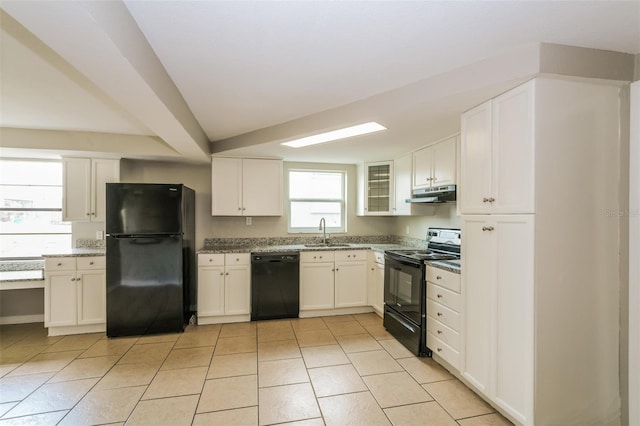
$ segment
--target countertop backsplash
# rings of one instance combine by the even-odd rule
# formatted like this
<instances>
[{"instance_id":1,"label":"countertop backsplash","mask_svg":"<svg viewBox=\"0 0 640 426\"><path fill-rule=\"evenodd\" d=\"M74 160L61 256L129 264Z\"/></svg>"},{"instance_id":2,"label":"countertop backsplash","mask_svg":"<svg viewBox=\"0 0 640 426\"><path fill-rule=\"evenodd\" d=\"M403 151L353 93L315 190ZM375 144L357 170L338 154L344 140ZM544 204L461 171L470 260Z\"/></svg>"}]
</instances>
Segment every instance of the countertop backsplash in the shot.
<instances>
[{"instance_id":1,"label":"countertop backsplash","mask_svg":"<svg viewBox=\"0 0 640 426\"><path fill-rule=\"evenodd\" d=\"M75 242L75 248L88 249L104 250L105 248L105 240L85 239L77 239Z\"/></svg>"},{"instance_id":2,"label":"countertop backsplash","mask_svg":"<svg viewBox=\"0 0 640 426\"><path fill-rule=\"evenodd\" d=\"M223 249L227 247L234 247L232 248L245 247L280 246L311 244L322 243L322 238L317 236L309 237L299 237L280 237L258 238L205 238L203 250L208 250ZM397 244L415 247L422 247L426 248L426 240L405 237L382 235L384 236L328 236L326 239L332 243L343 244Z\"/></svg>"}]
</instances>

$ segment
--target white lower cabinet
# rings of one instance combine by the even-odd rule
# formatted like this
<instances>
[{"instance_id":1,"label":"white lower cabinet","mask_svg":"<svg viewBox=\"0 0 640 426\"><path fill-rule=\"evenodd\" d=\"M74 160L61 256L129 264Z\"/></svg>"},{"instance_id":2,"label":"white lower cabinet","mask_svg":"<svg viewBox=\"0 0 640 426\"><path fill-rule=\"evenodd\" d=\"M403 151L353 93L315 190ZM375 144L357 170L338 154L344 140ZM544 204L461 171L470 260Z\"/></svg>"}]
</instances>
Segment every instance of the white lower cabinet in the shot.
<instances>
[{"instance_id":1,"label":"white lower cabinet","mask_svg":"<svg viewBox=\"0 0 640 426\"><path fill-rule=\"evenodd\" d=\"M55 257L47 258L45 262L45 324L51 336L106 331L106 284L105 261L104 256L91 257Z\"/></svg>"},{"instance_id":2,"label":"white lower cabinet","mask_svg":"<svg viewBox=\"0 0 640 426\"><path fill-rule=\"evenodd\" d=\"M368 303L378 315L382 316L384 311L384 252L371 251L369 258L368 285Z\"/></svg>"},{"instance_id":3,"label":"white lower cabinet","mask_svg":"<svg viewBox=\"0 0 640 426\"><path fill-rule=\"evenodd\" d=\"M198 254L198 263L197 316L199 324L218 323L245 320L249 320L250 310L250 286L251 274L249 253L229 253L225 254Z\"/></svg>"},{"instance_id":4,"label":"white lower cabinet","mask_svg":"<svg viewBox=\"0 0 640 426\"><path fill-rule=\"evenodd\" d=\"M465 308L465 349L463 375L474 387L523 425L531 423L533 407L534 305L533 281L534 277L534 215L479 215L463 217L463 253L473 253L463 257Z\"/></svg>"},{"instance_id":5,"label":"white lower cabinet","mask_svg":"<svg viewBox=\"0 0 640 426\"><path fill-rule=\"evenodd\" d=\"M462 304L460 292L460 275L437 267L427 266L426 270L427 290L426 300L427 308L427 345L431 350L458 371L460 370L463 343L461 337L461 310Z\"/></svg>"},{"instance_id":6,"label":"white lower cabinet","mask_svg":"<svg viewBox=\"0 0 640 426\"><path fill-rule=\"evenodd\" d=\"M301 316L306 316L304 312L316 311L325 314L330 314L332 310L344 308L370 309L368 305L367 282L367 250L342 250L338 251L318 251L300 252L300 306Z\"/></svg>"},{"instance_id":7,"label":"white lower cabinet","mask_svg":"<svg viewBox=\"0 0 640 426\"><path fill-rule=\"evenodd\" d=\"M300 255L300 311L328 309L333 309L335 305L335 278L334 251L319 251L317 252L302 252Z\"/></svg>"}]
</instances>

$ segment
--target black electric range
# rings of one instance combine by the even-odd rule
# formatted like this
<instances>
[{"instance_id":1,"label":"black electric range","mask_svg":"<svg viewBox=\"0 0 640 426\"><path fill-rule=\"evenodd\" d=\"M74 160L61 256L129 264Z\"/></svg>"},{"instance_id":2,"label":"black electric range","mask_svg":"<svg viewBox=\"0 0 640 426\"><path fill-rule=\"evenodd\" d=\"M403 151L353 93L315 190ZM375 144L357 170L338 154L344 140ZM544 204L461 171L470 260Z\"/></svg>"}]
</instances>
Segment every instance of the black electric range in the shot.
<instances>
[{"instance_id":1,"label":"black electric range","mask_svg":"<svg viewBox=\"0 0 640 426\"><path fill-rule=\"evenodd\" d=\"M429 228L427 232L427 249L409 250L389 250L385 252L384 298L385 305L384 312L384 326L393 336L415 354L421 356L431 356L431 352L426 345L426 261L454 261L460 258L461 233L460 229L442 228Z\"/></svg>"}]
</instances>

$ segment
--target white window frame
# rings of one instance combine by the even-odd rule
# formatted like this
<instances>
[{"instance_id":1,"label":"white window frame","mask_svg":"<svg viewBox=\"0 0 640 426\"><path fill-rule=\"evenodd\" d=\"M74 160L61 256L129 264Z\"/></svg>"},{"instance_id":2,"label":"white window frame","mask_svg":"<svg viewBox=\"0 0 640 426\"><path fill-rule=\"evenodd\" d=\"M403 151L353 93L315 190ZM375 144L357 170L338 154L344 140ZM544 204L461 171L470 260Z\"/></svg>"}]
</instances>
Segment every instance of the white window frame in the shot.
<instances>
[{"instance_id":1,"label":"white window frame","mask_svg":"<svg viewBox=\"0 0 640 426\"><path fill-rule=\"evenodd\" d=\"M62 204L58 207L35 208L25 207L6 207L0 206L0 212L5 212L9 213L14 212L59 212L62 219ZM45 250L34 249L33 253L31 255L23 256L0 256L0 260L6 261L27 260L41 259L41 256ZM6 236L15 235L34 236L34 237L51 235L60 236L68 236L70 242L72 239L72 232L71 230L67 233L33 233L29 232L11 233L0 233L0 238L4 238ZM5 161L32 163L41 163L45 162L58 163L63 163L59 160L37 159L7 158L0 158L0 160ZM41 187L49 187L56 188L63 187L60 185L34 185ZM0 188L4 185L0 182Z\"/></svg>"},{"instance_id":2,"label":"white window frame","mask_svg":"<svg viewBox=\"0 0 640 426\"><path fill-rule=\"evenodd\" d=\"M327 234L346 233L347 229L347 209L346 200L347 172L343 170L303 169L289 169L287 172L287 204L288 214L287 225L289 233L311 233L315 234L320 233L319 226L309 227L292 227L292 212L291 210L292 202L339 202L341 211L341 227L333 227L327 226L325 230ZM333 173L341 175L341 199L333 198L322 199L312 198L291 198L290 193L290 186L291 172L326 173Z\"/></svg>"}]
</instances>

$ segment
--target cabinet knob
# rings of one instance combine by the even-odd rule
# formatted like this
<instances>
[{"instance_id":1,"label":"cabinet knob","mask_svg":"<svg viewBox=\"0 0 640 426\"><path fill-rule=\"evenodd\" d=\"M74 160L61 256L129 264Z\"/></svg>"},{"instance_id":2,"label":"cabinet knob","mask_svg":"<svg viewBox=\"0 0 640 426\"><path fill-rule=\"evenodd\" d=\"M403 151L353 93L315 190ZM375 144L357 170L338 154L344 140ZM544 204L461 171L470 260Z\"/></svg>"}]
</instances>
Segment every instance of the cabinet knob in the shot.
<instances>
[{"instance_id":1,"label":"cabinet knob","mask_svg":"<svg viewBox=\"0 0 640 426\"><path fill-rule=\"evenodd\" d=\"M247 209L243 207L242 210L245 211Z\"/></svg>"},{"instance_id":2,"label":"cabinet knob","mask_svg":"<svg viewBox=\"0 0 640 426\"><path fill-rule=\"evenodd\" d=\"M243 209L240 207L238 207L238 211L241 211Z\"/></svg>"},{"instance_id":3,"label":"cabinet knob","mask_svg":"<svg viewBox=\"0 0 640 426\"><path fill-rule=\"evenodd\" d=\"M224 274L228 276L230 274L228 272Z\"/></svg>"},{"instance_id":4,"label":"cabinet knob","mask_svg":"<svg viewBox=\"0 0 640 426\"><path fill-rule=\"evenodd\" d=\"M492 203L496 200L492 197L490 197L489 200L490 203Z\"/></svg>"},{"instance_id":5,"label":"cabinet knob","mask_svg":"<svg viewBox=\"0 0 640 426\"><path fill-rule=\"evenodd\" d=\"M442 350L442 348L437 348L437 352L441 352Z\"/></svg>"},{"instance_id":6,"label":"cabinet knob","mask_svg":"<svg viewBox=\"0 0 640 426\"><path fill-rule=\"evenodd\" d=\"M95 216L95 212L92 212L91 215L94 216Z\"/></svg>"},{"instance_id":7,"label":"cabinet knob","mask_svg":"<svg viewBox=\"0 0 640 426\"><path fill-rule=\"evenodd\" d=\"M90 216L90 213L88 212L87 211L86 216Z\"/></svg>"},{"instance_id":8,"label":"cabinet knob","mask_svg":"<svg viewBox=\"0 0 640 426\"><path fill-rule=\"evenodd\" d=\"M437 298L442 298L443 296L441 294L437 294Z\"/></svg>"},{"instance_id":9,"label":"cabinet knob","mask_svg":"<svg viewBox=\"0 0 640 426\"><path fill-rule=\"evenodd\" d=\"M209 258L209 262L212 262L214 260L211 258Z\"/></svg>"},{"instance_id":10,"label":"cabinet knob","mask_svg":"<svg viewBox=\"0 0 640 426\"><path fill-rule=\"evenodd\" d=\"M62 263L58 263L57 266L62 266Z\"/></svg>"},{"instance_id":11,"label":"cabinet knob","mask_svg":"<svg viewBox=\"0 0 640 426\"><path fill-rule=\"evenodd\" d=\"M92 261L89 262L90 265L94 265L94 262Z\"/></svg>"},{"instance_id":12,"label":"cabinet knob","mask_svg":"<svg viewBox=\"0 0 640 426\"><path fill-rule=\"evenodd\" d=\"M222 276L225 274L222 272L220 272L220 275Z\"/></svg>"},{"instance_id":13,"label":"cabinet knob","mask_svg":"<svg viewBox=\"0 0 640 426\"><path fill-rule=\"evenodd\" d=\"M439 313L438 311L437 316L439 316L439 317L443 315L440 311Z\"/></svg>"},{"instance_id":14,"label":"cabinet knob","mask_svg":"<svg viewBox=\"0 0 640 426\"><path fill-rule=\"evenodd\" d=\"M436 276L437 281L438 280L441 280L443 278L440 276Z\"/></svg>"},{"instance_id":15,"label":"cabinet knob","mask_svg":"<svg viewBox=\"0 0 640 426\"><path fill-rule=\"evenodd\" d=\"M443 332L441 330L437 330L437 334L442 334Z\"/></svg>"}]
</instances>

